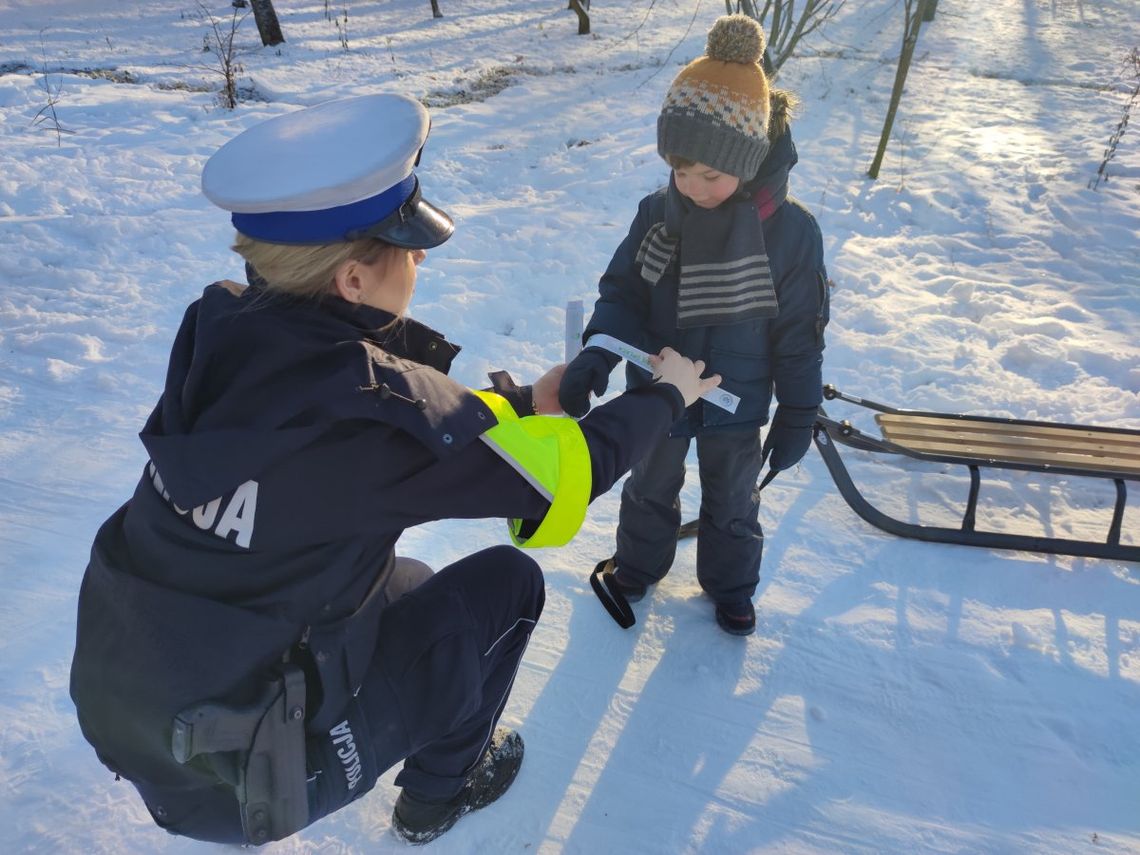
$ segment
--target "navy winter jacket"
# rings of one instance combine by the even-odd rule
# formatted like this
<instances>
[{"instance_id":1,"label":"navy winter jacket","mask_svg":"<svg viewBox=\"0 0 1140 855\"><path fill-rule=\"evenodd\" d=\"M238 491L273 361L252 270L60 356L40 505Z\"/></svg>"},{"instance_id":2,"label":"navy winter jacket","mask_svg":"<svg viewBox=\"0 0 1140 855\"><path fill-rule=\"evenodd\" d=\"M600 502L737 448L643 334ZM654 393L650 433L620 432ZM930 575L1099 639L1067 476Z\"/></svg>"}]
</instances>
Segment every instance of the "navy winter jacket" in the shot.
<instances>
[{"instance_id":1,"label":"navy winter jacket","mask_svg":"<svg viewBox=\"0 0 1140 855\"><path fill-rule=\"evenodd\" d=\"M629 233L617 249L599 284L600 295L583 337L603 332L653 354L668 345L690 359L705 360L707 371L722 375L721 387L742 398L735 414L703 401L696 402L672 429L674 435L692 435L705 429L758 427L767 423L773 387L778 403L814 409L822 400L822 355L829 303L821 233L813 215L798 202L788 198L761 224L779 308L777 317L723 325L678 329L676 319L678 276L676 257L655 286L642 279L635 257L649 227L664 220L666 189L662 189L642 199ZM789 132L785 132L776 142L750 186L760 185L767 178L793 166L798 158ZM626 364L630 389L647 383L650 375L632 364Z\"/></svg>"},{"instance_id":2,"label":"navy winter jacket","mask_svg":"<svg viewBox=\"0 0 1140 855\"><path fill-rule=\"evenodd\" d=\"M515 470L477 438L495 422L488 407L445 374L459 349L423 325L332 297L320 302L274 297L253 286L241 294L216 283L188 308L172 349L165 391L140 436L151 458L132 497L99 531L81 589L71 689L84 735L111 769L133 780L164 787L199 787L212 781L210 770L174 764L170 750L172 717L186 706L213 698L240 705L253 699L260 676L302 642L321 643L320 687L310 686L312 715L324 720L342 710L372 661L382 598L373 595L404 528L444 518L542 518L548 504ZM616 399L580 422L590 453L593 497L604 493L683 411L678 390L662 385Z\"/></svg>"}]
</instances>

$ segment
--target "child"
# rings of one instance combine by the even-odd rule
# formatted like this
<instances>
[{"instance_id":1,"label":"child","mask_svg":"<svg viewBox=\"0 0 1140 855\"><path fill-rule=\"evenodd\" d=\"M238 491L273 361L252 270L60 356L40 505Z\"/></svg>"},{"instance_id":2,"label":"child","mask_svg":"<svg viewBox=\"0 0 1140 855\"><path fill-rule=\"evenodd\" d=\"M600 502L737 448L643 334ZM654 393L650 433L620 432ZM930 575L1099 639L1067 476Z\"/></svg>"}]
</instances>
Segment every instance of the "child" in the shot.
<instances>
[{"instance_id":1,"label":"child","mask_svg":"<svg viewBox=\"0 0 1140 855\"><path fill-rule=\"evenodd\" d=\"M706 55L687 65L672 83L657 121L658 152L673 169L668 186L643 199L632 226L599 283L600 295L582 340L603 332L650 353L668 345L723 377L721 387L742 399L735 413L698 400L633 470L623 489L615 555L595 568L609 587L633 603L667 573L673 561L681 515L679 499L690 440L696 438L702 496L697 549L697 577L702 588L714 601L717 624L732 635L751 635L755 627L754 593L758 582L763 542L756 480L766 459L774 473L797 464L811 443L814 416L821 399L821 369L828 300L821 234L812 214L787 196L787 175L798 158L787 127L791 96L771 90L761 65L765 34L748 15L719 17L708 34ZM564 411L580 417L589 409L589 393L602 394L618 356L588 346L567 367L558 393ZM647 372L627 363L628 385L635 388L649 381ZM778 405L762 446L759 429L767 423L773 389Z\"/></svg>"}]
</instances>

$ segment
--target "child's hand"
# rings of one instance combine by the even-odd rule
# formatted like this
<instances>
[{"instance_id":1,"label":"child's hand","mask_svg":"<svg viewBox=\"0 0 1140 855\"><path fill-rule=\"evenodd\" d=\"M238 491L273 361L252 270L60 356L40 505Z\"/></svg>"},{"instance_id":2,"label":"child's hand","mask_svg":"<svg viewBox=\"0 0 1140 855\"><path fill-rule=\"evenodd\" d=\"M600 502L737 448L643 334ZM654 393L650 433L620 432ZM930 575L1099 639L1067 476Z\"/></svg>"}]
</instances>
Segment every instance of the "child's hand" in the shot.
<instances>
[{"instance_id":1,"label":"child's hand","mask_svg":"<svg viewBox=\"0 0 1140 855\"><path fill-rule=\"evenodd\" d=\"M590 409L590 393L600 397L606 390L610 373L619 358L615 356L611 358L606 352L598 348L592 347L583 350L567 365L558 389L558 398L561 408L568 414L575 417L583 417Z\"/></svg>"},{"instance_id":2,"label":"child's hand","mask_svg":"<svg viewBox=\"0 0 1140 855\"><path fill-rule=\"evenodd\" d=\"M718 386L723 378L718 374L705 378L700 378L706 364L701 360L692 361L666 346L658 355L649 355L649 361L654 370L654 378L656 382L672 383L681 393L686 407L690 406L702 395Z\"/></svg>"},{"instance_id":3,"label":"child's hand","mask_svg":"<svg viewBox=\"0 0 1140 855\"><path fill-rule=\"evenodd\" d=\"M535 412L542 415L558 415L563 412L558 396L561 381L567 366L563 363L551 369L534 383L532 387L533 401Z\"/></svg>"},{"instance_id":4,"label":"child's hand","mask_svg":"<svg viewBox=\"0 0 1140 855\"><path fill-rule=\"evenodd\" d=\"M813 427L818 407L796 407L779 404L764 441L762 453L763 459L768 460L772 471L780 471L790 468L800 461L811 444L813 433Z\"/></svg>"}]
</instances>

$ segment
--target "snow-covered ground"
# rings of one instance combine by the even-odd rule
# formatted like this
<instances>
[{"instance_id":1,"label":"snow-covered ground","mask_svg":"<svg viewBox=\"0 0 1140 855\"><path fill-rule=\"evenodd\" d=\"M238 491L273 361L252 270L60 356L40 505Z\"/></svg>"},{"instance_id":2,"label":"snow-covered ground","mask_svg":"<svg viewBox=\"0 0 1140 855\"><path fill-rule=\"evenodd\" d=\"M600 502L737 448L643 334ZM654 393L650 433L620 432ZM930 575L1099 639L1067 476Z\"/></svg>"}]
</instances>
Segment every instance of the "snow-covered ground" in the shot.
<instances>
[{"instance_id":1,"label":"snow-covered ground","mask_svg":"<svg viewBox=\"0 0 1140 855\"><path fill-rule=\"evenodd\" d=\"M427 195L456 216L458 233L422 267L414 314L465 346L453 374L474 387L495 367L529 380L562 358L565 303L593 299L596 279L626 229L638 199L667 177L655 152L654 117L673 74L702 51L704 32L725 6L715 0L603 0L592 7L593 36L577 37L575 16L556 0L439 0L446 17L433 21L428 0L277 0L286 44L261 50L251 17L239 29L246 100L232 113L217 105L200 3L0 0L0 802L0 852L206 852L214 848L158 831L128 784L114 782L80 736L67 691L77 589L95 527L129 494L146 458L135 435L161 389L168 346L184 307L211 280L242 277L227 218L200 196L200 166L218 145L255 121L338 96L379 91L407 92L432 106L434 123L422 170ZM767 541L757 635L742 641L719 632L695 582L690 541L629 632L618 629L592 597L586 572L612 550L619 491L599 499L572 545L540 554L549 600L504 718L527 738L527 760L516 786L493 808L467 818L424 852L721 853L1126 853L1140 849L1140 565L903 541L865 525L843 502L815 451L763 493ZM944 0L922 34L879 181L865 178L886 111L902 29L902 0L853 0L785 66L778 82L802 96L792 190L819 218L835 285L824 378L850 394L914 408L1140 427L1140 127L1127 131L1100 189L1089 188L1132 89L1121 63L1140 40L1136 0ZM1099 482L995 474L983 492L982 523L1017 532L1103 536L1114 495ZM949 522L966 491L960 475L847 453L858 481L902 515ZM270 852L402 852L388 828L394 770L364 799ZM401 549L439 566L506 537L501 522L446 522L408 532ZM1140 543L1140 500L1130 496L1123 540ZM687 514L697 509L696 470L683 495ZM227 20L230 4L216 0L205 8Z\"/></svg>"}]
</instances>

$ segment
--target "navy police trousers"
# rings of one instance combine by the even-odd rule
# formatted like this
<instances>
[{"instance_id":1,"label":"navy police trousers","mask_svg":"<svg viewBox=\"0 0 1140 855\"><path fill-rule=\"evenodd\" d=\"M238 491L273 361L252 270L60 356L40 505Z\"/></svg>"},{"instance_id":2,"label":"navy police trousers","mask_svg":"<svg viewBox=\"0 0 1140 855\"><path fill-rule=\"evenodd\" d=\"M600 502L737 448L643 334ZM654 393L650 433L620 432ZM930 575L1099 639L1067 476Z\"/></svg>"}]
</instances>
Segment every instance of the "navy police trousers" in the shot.
<instances>
[{"instance_id":1,"label":"navy police trousers","mask_svg":"<svg viewBox=\"0 0 1140 855\"><path fill-rule=\"evenodd\" d=\"M387 769L404 760L395 782L420 799L445 801L459 792L469 771L480 761L507 700L521 658L544 605L543 574L534 560L513 547L499 545L471 555L434 574L420 562L399 558L390 578L383 583L389 604L382 609L376 650L359 690L327 733L311 733L306 740L310 824L367 793ZM204 789L174 790L135 783L157 823L173 833L213 842L244 843L239 805L232 785L220 782Z\"/></svg>"},{"instance_id":2,"label":"navy police trousers","mask_svg":"<svg viewBox=\"0 0 1140 855\"><path fill-rule=\"evenodd\" d=\"M395 783L422 800L445 801L460 792L469 771L480 761L507 700L521 658L544 605L543 574L534 560L511 546L497 546L473 554L431 575L424 565L420 576L405 559L398 562L390 603L382 612L377 650L357 697L352 700L341 722L324 735L310 738L310 823L368 792L383 772L403 759L404 763ZM400 597L399 587L411 588Z\"/></svg>"}]
</instances>

